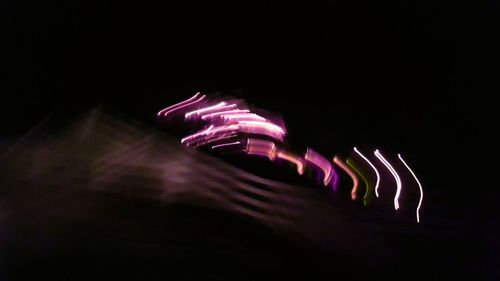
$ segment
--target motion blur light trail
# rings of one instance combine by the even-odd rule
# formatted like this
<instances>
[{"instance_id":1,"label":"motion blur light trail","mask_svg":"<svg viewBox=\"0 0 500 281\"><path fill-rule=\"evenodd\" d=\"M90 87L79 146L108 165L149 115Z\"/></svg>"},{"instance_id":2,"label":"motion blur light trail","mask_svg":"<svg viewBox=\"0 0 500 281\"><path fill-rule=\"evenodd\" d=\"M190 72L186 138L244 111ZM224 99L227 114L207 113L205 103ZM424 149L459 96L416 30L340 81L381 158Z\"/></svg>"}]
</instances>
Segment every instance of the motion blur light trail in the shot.
<instances>
[{"instance_id":1,"label":"motion blur light trail","mask_svg":"<svg viewBox=\"0 0 500 281\"><path fill-rule=\"evenodd\" d=\"M175 104L164 109L158 112L157 116L160 117L167 117L168 114L189 106L194 105L199 103L207 97L204 95L199 98L197 98L200 93L198 92L192 97L182 102Z\"/></svg>"},{"instance_id":2,"label":"motion blur light trail","mask_svg":"<svg viewBox=\"0 0 500 281\"><path fill-rule=\"evenodd\" d=\"M219 112L225 110L230 110L236 108L236 105L234 104L227 105L226 102L221 102L215 105L206 107L196 110L189 112L185 114L185 118L186 120L192 118L192 116L198 117L202 114L207 114Z\"/></svg>"},{"instance_id":3,"label":"motion blur light trail","mask_svg":"<svg viewBox=\"0 0 500 281\"><path fill-rule=\"evenodd\" d=\"M361 177L365 184L365 193L363 197L363 202L366 207L368 203L369 189L370 191L369 184L366 178L360 170L356 165L352 159L347 159L346 161L347 165L348 165Z\"/></svg>"},{"instance_id":4,"label":"motion blur light trail","mask_svg":"<svg viewBox=\"0 0 500 281\"><path fill-rule=\"evenodd\" d=\"M236 142L226 143L224 143L212 146L212 149L223 147L235 145L238 145L242 143L238 141L234 141Z\"/></svg>"},{"instance_id":5,"label":"motion blur light trail","mask_svg":"<svg viewBox=\"0 0 500 281\"><path fill-rule=\"evenodd\" d=\"M307 148L307 150L304 158L311 163L317 167L322 171L323 175L323 182L324 186L327 186L330 182L332 178L333 177L337 178L337 176L334 171L333 168L332 164L324 157L318 153L313 150L314 149ZM336 185L334 180L333 188L336 189Z\"/></svg>"},{"instance_id":6,"label":"motion blur light trail","mask_svg":"<svg viewBox=\"0 0 500 281\"><path fill-rule=\"evenodd\" d=\"M256 139L249 138L248 140L247 138L247 145L246 152L250 155L257 155L264 156L268 157L271 161L274 160L276 152L276 145L271 141Z\"/></svg>"},{"instance_id":7,"label":"motion blur light trail","mask_svg":"<svg viewBox=\"0 0 500 281\"><path fill-rule=\"evenodd\" d=\"M298 174L301 175L304 173L304 162L301 158L291 154L285 151L278 151L276 155L277 155L278 158L283 159L295 164L296 165Z\"/></svg>"},{"instance_id":8,"label":"motion blur light trail","mask_svg":"<svg viewBox=\"0 0 500 281\"><path fill-rule=\"evenodd\" d=\"M416 216L417 222L420 222L420 209L422 204L423 198L423 189L421 184L415 174L409 166L404 160L401 155L402 154L398 154L398 157L405 166L410 172L414 178L417 183L419 187L420 195L419 202L416 211Z\"/></svg>"},{"instance_id":9,"label":"motion blur light trail","mask_svg":"<svg viewBox=\"0 0 500 281\"><path fill-rule=\"evenodd\" d=\"M353 185L351 191L351 196L352 200L356 200L356 194L358 187L358 180L356 176L342 161L339 157L335 156L333 160L335 164L336 164L350 176L353 182Z\"/></svg>"},{"instance_id":10,"label":"motion blur light trail","mask_svg":"<svg viewBox=\"0 0 500 281\"><path fill-rule=\"evenodd\" d=\"M203 147L210 144L210 149L220 152L241 152L250 156L262 156L275 163L278 158L294 164L299 175L303 175L306 168L317 172L316 175L321 175L320 183L324 186L332 186L333 191L338 191L338 187L340 178L333 164L338 165L351 179L353 183L350 193L352 201L356 199L359 186L358 176L362 179L366 187L363 198L363 202L366 207L373 189L376 199L380 197L379 191L381 176L377 168L357 147L353 148L355 153L372 169L376 177L374 185L370 187L370 183L353 159L347 159L345 164L338 156L333 157L333 162L311 148L307 148L302 158L298 156L288 148L284 148L287 132L283 120L256 113L253 107L247 105L241 100L228 99L215 101L205 100L206 96L199 93L187 100L161 110L157 115L161 120L168 114L172 115L176 114L183 116L185 122L201 121L203 128L181 139L181 143L191 147ZM394 198L394 207L397 211L400 207L399 200L402 188L402 182L400 176L386 158L379 151L375 149L374 154L377 158L387 169L396 181L396 192ZM398 156L417 182L419 186L421 195L417 209L417 221L420 221L419 213L423 195L422 187L415 175L399 154Z\"/></svg>"},{"instance_id":11,"label":"motion blur light trail","mask_svg":"<svg viewBox=\"0 0 500 281\"><path fill-rule=\"evenodd\" d=\"M374 154L383 164L390 172L393 176L396 182L397 186L396 194L395 195L394 200L394 204L395 210L399 210L399 198L402 187L402 184L399 176L393 167L383 156L379 151L380 150L375 150Z\"/></svg>"},{"instance_id":12,"label":"motion blur light trail","mask_svg":"<svg viewBox=\"0 0 500 281\"><path fill-rule=\"evenodd\" d=\"M374 165L369 161L367 157L362 154L356 147L354 147L354 151L365 161L366 161L376 174L376 181L375 186L374 188L376 197L379 197L378 188L379 188L380 180L380 176L378 171Z\"/></svg>"}]
</instances>

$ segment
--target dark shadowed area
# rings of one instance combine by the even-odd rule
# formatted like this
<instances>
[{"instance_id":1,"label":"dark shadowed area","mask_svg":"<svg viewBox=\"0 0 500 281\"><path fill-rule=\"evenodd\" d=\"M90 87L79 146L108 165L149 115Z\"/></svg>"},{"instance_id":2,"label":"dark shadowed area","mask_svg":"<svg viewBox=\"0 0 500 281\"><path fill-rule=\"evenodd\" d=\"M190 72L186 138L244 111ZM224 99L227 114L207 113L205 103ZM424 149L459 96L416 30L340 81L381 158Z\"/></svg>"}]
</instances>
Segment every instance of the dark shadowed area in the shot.
<instances>
[{"instance_id":1,"label":"dark shadowed area","mask_svg":"<svg viewBox=\"0 0 500 281\"><path fill-rule=\"evenodd\" d=\"M336 279L353 280L371 278L397 280L405 278L499 280L498 197L490 149L496 151L497 75L499 61L499 5L494 1L341 1L279 3L272 1L184 1L180 4L124 1L24 1L5 0L0 3L0 280L86 280L90 279L195 280L252 280L268 278ZM253 105L281 114L289 131L287 142L300 150L311 147L327 156L348 156L353 146L368 148L379 147L390 153L403 153L418 173L426 191L421 225L387 207L366 208L341 196L290 177L283 169L257 161L223 158L180 146L181 128L156 122L156 111L191 96L196 92L240 98Z\"/></svg>"}]
</instances>

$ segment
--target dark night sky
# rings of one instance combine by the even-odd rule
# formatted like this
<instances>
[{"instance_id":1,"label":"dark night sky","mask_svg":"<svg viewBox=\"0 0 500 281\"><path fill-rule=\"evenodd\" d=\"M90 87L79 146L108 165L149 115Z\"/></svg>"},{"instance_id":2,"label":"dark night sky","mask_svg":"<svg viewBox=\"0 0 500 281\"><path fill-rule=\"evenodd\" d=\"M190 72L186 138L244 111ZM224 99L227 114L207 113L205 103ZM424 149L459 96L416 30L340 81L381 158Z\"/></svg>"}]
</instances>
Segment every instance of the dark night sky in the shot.
<instances>
[{"instance_id":1,"label":"dark night sky","mask_svg":"<svg viewBox=\"0 0 500 281\"><path fill-rule=\"evenodd\" d=\"M175 5L166 0L153 3L146 1L21 1L5 0L0 2L0 135L4 139L21 135L52 111L70 118L98 105L153 125L156 110L200 91L242 97L255 105L282 113L290 130L290 141L299 146L311 145L326 154L345 153L354 145L379 145L393 152L404 152L413 159L429 188L449 194L441 203L446 214L457 217L463 224L476 229L474 239L483 239L488 227L482 224L494 222L493 202L479 176L463 176L475 174L470 162L478 161L488 167L482 159L484 145L495 142L481 130L487 128L496 109L492 99L498 91L495 74L499 61L499 7L496 1L374 1L319 1L315 3L277 3L269 1L206 1L202 3L187 0ZM484 251L484 261L494 255ZM484 270L492 268L485 261ZM481 146L483 137L489 141Z\"/></svg>"}]
</instances>

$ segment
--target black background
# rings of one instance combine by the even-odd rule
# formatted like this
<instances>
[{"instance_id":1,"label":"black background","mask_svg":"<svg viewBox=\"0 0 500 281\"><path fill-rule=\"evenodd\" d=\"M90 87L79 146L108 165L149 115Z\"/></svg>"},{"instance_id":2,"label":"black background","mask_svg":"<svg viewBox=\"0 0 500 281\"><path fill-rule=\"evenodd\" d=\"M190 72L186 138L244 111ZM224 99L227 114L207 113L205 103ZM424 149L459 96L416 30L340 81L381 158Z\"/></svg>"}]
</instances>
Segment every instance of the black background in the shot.
<instances>
[{"instance_id":1,"label":"black background","mask_svg":"<svg viewBox=\"0 0 500 281\"><path fill-rule=\"evenodd\" d=\"M486 132L494 131L495 97L498 92L495 72L499 63L498 6L497 1L473 1L466 3L455 1L328 1L293 3L280 3L268 1L223 2L217 1L171 3L167 1L22 1L5 0L0 2L0 137L6 140L21 135L52 111L72 118L98 105L154 125L154 113L163 107L188 97L197 91L241 97L258 106L281 113L288 125L291 142L299 146L310 146L328 155L348 152L352 145L379 146L393 153L404 152L418 170L428 189L443 192L447 196L430 201L441 206L440 222L453 218L464 225L463 231L456 233L456 243L450 243L449 248L463 247L463 258L454 260L449 265L468 273L479 274L478 278L491 278L495 255L490 244L496 215L492 213L495 197L488 193L495 187L481 179L490 177L493 171L482 158L490 153L485 148L495 149L493 135ZM443 249L434 262L448 258ZM476 256L466 258L468 249L476 249ZM482 164L481 170L473 167Z\"/></svg>"}]
</instances>

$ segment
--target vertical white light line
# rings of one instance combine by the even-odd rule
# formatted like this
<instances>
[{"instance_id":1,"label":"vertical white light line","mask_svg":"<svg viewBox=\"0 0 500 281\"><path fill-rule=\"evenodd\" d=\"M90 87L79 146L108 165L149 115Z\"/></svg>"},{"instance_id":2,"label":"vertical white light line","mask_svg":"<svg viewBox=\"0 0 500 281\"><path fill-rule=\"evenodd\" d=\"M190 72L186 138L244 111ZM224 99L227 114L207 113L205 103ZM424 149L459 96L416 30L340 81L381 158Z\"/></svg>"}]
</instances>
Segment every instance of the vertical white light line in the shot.
<instances>
[{"instance_id":1,"label":"vertical white light line","mask_svg":"<svg viewBox=\"0 0 500 281\"><path fill-rule=\"evenodd\" d=\"M414 178L417 183L419 187L420 193L420 197L418 205L416 211L416 217L418 224L420 221L420 216L419 214L423 199L423 189L421 184L415 174L409 166L403 159L401 155L402 154L398 154L398 157L410 172Z\"/></svg>"},{"instance_id":2,"label":"vertical white light line","mask_svg":"<svg viewBox=\"0 0 500 281\"><path fill-rule=\"evenodd\" d=\"M376 174L376 178L375 191L376 197L380 197L379 196L378 190L380 181L380 176L378 171L374 165L369 161L367 157L366 157L355 147L354 146L354 151L363 159L368 163L375 172Z\"/></svg>"},{"instance_id":3,"label":"vertical white light line","mask_svg":"<svg viewBox=\"0 0 500 281\"><path fill-rule=\"evenodd\" d=\"M395 210L399 210L399 202L398 202L401 191L402 185L399 175L397 174L395 170L391 165L383 156L377 149L374 153L377 158L382 162L391 173L395 179L397 184L397 190L394 198L394 202Z\"/></svg>"}]
</instances>

